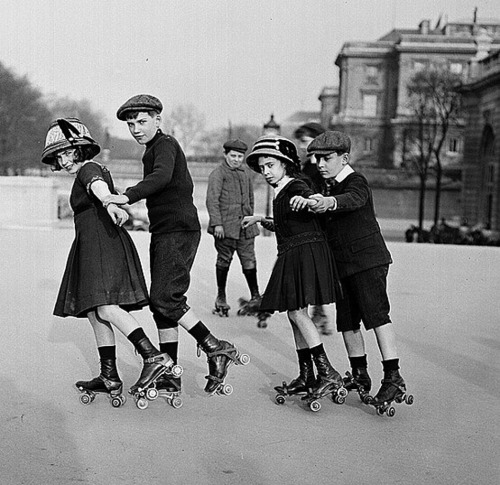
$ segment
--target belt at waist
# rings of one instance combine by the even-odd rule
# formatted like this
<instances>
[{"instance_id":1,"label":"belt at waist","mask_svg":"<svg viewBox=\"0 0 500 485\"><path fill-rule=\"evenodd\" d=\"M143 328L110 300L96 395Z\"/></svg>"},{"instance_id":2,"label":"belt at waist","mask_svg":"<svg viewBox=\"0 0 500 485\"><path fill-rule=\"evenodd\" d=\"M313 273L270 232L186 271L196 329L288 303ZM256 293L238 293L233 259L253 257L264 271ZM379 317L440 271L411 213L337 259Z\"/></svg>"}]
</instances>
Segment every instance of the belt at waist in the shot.
<instances>
[{"instance_id":1,"label":"belt at waist","mask_svg":"<svg viewBox=\"0 0 500 485\"><path fill-rule=\"evenodd\" d=\"M301 245L310 243L326 241L324 234L316 231L307 232L288 237L282 243L278 244L278 256L284 253L293 248Z\"/></svg>"}]
</instances>

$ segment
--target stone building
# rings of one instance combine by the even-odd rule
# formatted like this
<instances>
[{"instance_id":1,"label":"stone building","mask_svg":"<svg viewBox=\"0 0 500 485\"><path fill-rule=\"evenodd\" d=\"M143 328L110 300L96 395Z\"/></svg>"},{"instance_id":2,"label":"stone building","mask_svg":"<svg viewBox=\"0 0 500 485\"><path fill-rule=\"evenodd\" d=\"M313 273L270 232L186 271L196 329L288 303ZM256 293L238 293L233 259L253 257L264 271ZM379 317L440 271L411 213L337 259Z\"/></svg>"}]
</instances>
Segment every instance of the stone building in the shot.
<instances>
[{"instance_id":1,"label":"stone building","mask_svg":"<svg viewBox=\"0 0 500 485\"><path fill-rule=\"evenodd\" d=\"M493 53L484 57L481 51L470 61L468 78L462 88L465 103L466 123L464 148L462 186L462 199L463 215L471 225L482 224L496 231L500 231L500 49Z\"/></svg>"},{"instance_id":2,"label":"stone building","mask_svg":"<svg viewBox=\"0 0 500 485\"><path fill-rule=\"evenodd\" d=\"M335 62L339 69L338 113L329 116L329 126L349 133L353 139L353 159L358 165L368 167L394 168L401 165L405 152L405 139L404 132L410 112L408 107L407 84L413 74L432 65L445 65L453 72L468 76L468 61L477 54L480 44L477 38L487 36L490 41L488 47L493 50L500 48L500 20L478 21L475 17L473 21L442 23L440 19L432 29L429 20L422 20L417 29L395 29L373 42L345 42ZM463 152L463 128L453 127L449 133L443 153L443 165L460 165Z\"/></svg>"}]
</instances>

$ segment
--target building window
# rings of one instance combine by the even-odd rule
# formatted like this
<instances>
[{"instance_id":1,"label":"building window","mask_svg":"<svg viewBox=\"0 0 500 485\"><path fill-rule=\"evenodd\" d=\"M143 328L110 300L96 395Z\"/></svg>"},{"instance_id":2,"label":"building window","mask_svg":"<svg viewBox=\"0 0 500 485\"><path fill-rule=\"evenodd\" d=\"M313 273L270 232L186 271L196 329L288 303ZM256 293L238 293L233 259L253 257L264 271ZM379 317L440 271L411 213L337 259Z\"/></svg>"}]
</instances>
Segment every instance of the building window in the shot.
<instances>
[{"instance_id":1,"label":"building window","mask_svg":"<svg viewBox=\"0 0 500 485\"><path fill-rule=\"evenodd\" d=\"M460 138L456 137L450 137L448 140L448 153L453 154L458 154L462 152L462 141Z\"/></svg>"},{"instance_id":2,"label":"building window","mask_svg":"<svg viewBox=\"0 0 500 485\"><path fill-rule=\"evenodd\" d=\"M373 152L375 149L375 141L373 138L367 137L364 140L364 152L369 153Z\"/></svg>"},{"instance_id":3,"label":"building window","mask_svg":"<svg viewBox=\"0 0 500 485\"><path fill-rule=\"evenodd\" d=\"M463 65L460 63L451 63L450 66L450 71L455 74L461 74L463 70Z\"/></svg>"},{"instance_id":4,"label":"building window","mask_svg":"<svg viewBox=\"0 0 500 485\"><path fill-rule=\"evenodd\" d=\"M363 100L362 98L363 106L363 116L368 117L373 117L377 116L377 104L378 98L376 94L363 94Z\"/></svg>"}]
</instances>

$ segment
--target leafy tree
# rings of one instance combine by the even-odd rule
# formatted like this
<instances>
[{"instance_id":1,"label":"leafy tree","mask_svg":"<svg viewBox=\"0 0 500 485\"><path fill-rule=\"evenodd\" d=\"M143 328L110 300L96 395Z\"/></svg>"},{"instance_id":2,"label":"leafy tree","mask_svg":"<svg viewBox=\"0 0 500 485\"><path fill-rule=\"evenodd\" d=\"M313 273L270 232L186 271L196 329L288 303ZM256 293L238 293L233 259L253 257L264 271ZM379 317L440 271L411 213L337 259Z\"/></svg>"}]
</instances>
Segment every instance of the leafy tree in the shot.
<instances>
[{"instance_id":1,"label":"leafy tree","mask_svg":"<svg viewBox=\"0 0 500 485\"><path fill-rule=\"evenodd\" d=\"M410 151L410 168L417 173L420 181L419 208L419 230L422 232L425 206L425 195L428 176L431 169L435 170L436 184L436 193L434 217L434 224L437 225L439 219L441 186L443 173L442 160L442 150L451 126L459 126L458 116L461 105L461 95L456 91L461 81L460 75L451 72L444 66L436 66L429 69L416 72L407 85L411 118L406 132L409 136L407 141L417 149Z\"/></svg>"},{"instance_id":2,"label":"leafy tree","mask_svg":"<svg viewBox=\"0 0 500 485\"><path fill-rule=\"evenodd\" d=\"M184 151L187 151L195 139L203 130L205 126L205 115L201 112L191 103L176 106L165 120L165 123L169 132L178 140Z\"/></svg>"},{"instance_id":3,"label":"leafy tree","mask_svg":"<svg viewBox=\"0 0 500 485\"><path fill-rule=\"evenodd\" d=\"M51 114L44 102L41 92L32 86L27 77L20 77L0 63L0 174L22 174L25 169L33 167L40 168L40 159L44 144L46 132L51 120Z\"/></svg>"}]
</instances>

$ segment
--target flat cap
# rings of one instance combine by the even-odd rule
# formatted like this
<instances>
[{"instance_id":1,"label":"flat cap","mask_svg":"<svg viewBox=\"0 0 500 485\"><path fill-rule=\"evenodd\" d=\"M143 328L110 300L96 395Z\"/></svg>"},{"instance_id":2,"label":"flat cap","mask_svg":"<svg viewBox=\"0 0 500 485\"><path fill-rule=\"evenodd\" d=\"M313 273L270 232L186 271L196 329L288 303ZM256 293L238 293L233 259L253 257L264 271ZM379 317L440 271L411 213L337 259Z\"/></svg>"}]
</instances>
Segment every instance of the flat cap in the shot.
<instances>
[{"instance_id":1,"label":"flat cap","mask_svg":"<svg viewBox=\"0 0 500 485\"><path fill-rule=\"evenodd\" d=\"M334 152L341 154L346 153L350 153L351 145L351 140L345 133L337 131L327 131L314 139L307 148L307 154L321 155L324 156Z\"/></svg>"},{"instance_id":2,"label":"flat cap","mask_svg":"<svg viewBox=\"0 0 500 485\"><path fill-rule=\"evenodd\" d=\"M224 151L228 152L232 150L240 153L244 153L247 151L248 147L242 140L238 139L233 139L235 140L230 140L226 141L223 145Z\"/></svg>"},{"instance_id":3,"label":"flat cap","mask_svg":"<svg viewBox=\"0 0 500 485\"><path fill-rule=\"evenodd\" d=\"M151 95L147 94L141 94L134 96L128 100L118 109L117 114L117 118L122 121L126 121L127 113L131 112L146 111L154 110L161 114L163 107L161 101L157 98Z\"/></svg>"}]
</instances>

